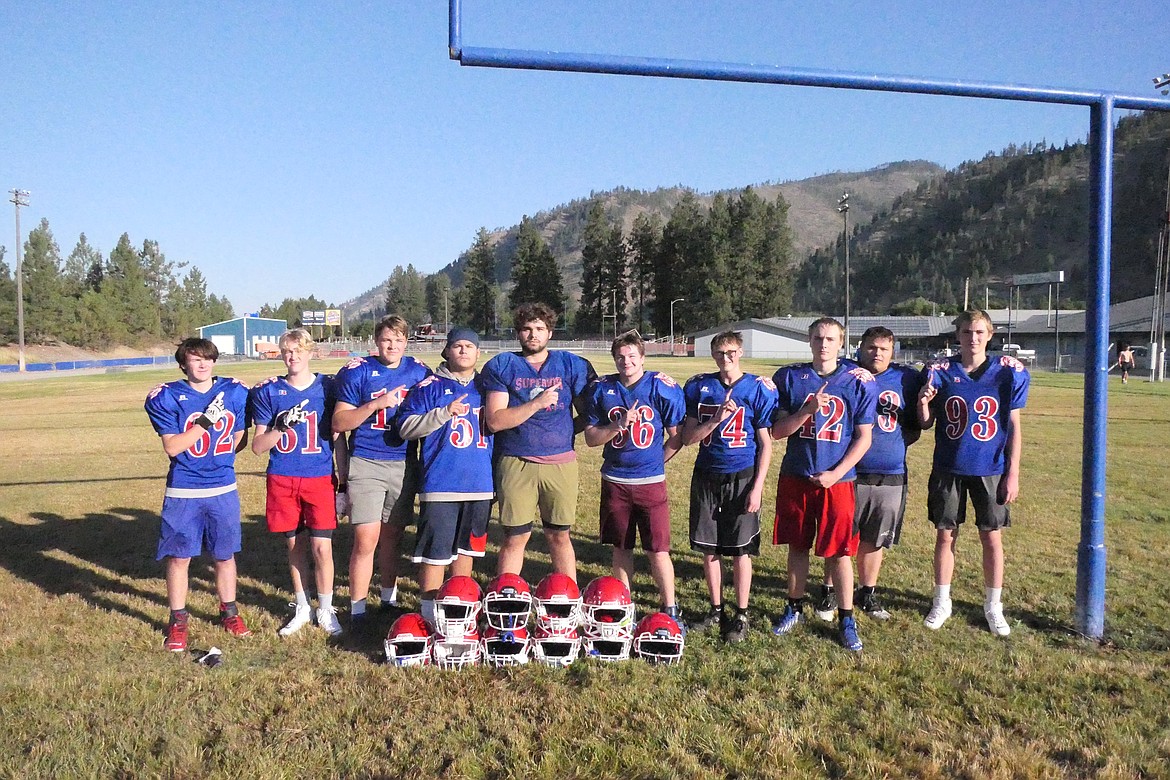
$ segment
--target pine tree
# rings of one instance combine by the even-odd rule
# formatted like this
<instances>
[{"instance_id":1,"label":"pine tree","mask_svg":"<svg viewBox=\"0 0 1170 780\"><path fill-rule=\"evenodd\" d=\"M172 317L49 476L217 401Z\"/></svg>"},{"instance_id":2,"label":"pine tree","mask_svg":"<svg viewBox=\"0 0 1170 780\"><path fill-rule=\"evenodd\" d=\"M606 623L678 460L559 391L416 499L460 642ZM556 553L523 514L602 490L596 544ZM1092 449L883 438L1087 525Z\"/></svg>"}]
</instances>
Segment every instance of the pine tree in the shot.
<instances>
[{"instance_id":1,"label":"pine tree","mask_svg":"<svg viewBox=\"0 0 1170 780\"><path fill-rule=\"evenodd\" d=\"M425 284L426 305L432 322L438 327L438 323L442 323L445 330L450 321L451 305L451 284L450 277L444 273L436 273L427 277Z\"/></svg>"},{"instance_id":2,"label":"pine tree","mask_svg":"<svg viewBox=\"0 0 1170 780\"><path fill-rule=\"evenodd\" d=\"M548 305L559 315L563 314L565 297L559 269L551 251L539 233L532 219L526 216L522 220L517 241L517 250L512 271L513 288L509 296L509 307L513 309L523 303L542 302Z\"/></svg>"},{"instance_id":3,"label":"pine tree","mask_svg":"<svg viewBox=\"0 0 1170 780\"><path fill-rule=\"evenodd\" d=\"M400 266L395 267L387 282L386 311L402 317L413 326L421 324L426 320L426 302L425 285L422 276L411 263L405 269Z\"/></svg>"},{"instance_id":4,"label":"pine tree","mask_svg":"<svg viewBox=\"0 0 1170 780\"><path fill-rule=\"evenodd\" d=\"M589 208L585 230L582 257L581 297L575 325L580 333L600 333L604 311L603 298L607 299L604 268L608 247L610 229L601 200L594 200Z\"/></svg>"},{"instance_id":5,"label":"pine tree","mask_svg":"<svg viewBox=\"0 0 1170 780\"><path fill-rule=\"evenodd\" d=\"M42 219L39 225L30 232L24 247L22 267L26 339L33 342L44 342L64 336L63 330L66 324L65 299L61 274L61 260L59 248L53 236L47 219Z\"/></svg>"},{"instance_id":6,"label":"pine tree","mask_svg":"<svg viewBox=\"0 0 1170 780\"><path fill-rule=\"evenodd\" d=\"M468 255L468 259L464 274L464 281L460 303L467 308L460 312L460 319L468 326L480 333L493 332L496 312L495 271L496 257L486 228L481 227L477 233L475 241Z\"/></svg>"},{"instance_id":7,"label":"pine tree","mask_svg":"<svg viewBox=\"0 0 1170 780\"><path fill-rule=\"evenodd\" d=\"M662 230L661 221L655 213L644 212L635 217L629 242L630 263L637 306L636 327L643 333L647 332L648 322L646 305L655 262L660 248Z\"/></svg>"}]
</instances>

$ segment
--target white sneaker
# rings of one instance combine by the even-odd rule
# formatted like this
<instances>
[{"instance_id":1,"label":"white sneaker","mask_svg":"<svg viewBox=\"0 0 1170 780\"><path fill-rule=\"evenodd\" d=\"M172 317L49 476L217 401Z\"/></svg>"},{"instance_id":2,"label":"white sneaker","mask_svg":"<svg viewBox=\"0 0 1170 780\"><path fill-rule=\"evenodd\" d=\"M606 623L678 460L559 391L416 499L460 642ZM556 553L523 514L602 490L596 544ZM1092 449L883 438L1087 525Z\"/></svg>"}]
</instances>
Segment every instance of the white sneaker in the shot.
<instances>
[{"instance_id":1,"label":"white sneaker","mask_svg":"<svg viewBox=\"0 0 1170 780\"><path fill-rule=\"evenodd\" d=\"M948 620L952 613L952 603L950 600L940 601L936 600L933 604L931 609L924 621L924 625L929 629L934 630L938 630Z\"/></svg>"},{"instance_id":2,"label":"white sneaker","mask_svg":"<svg viewBox=\"0 0 1170 780\"><path fill-rule=\"evenodd\" d=\"M985 606L985 617L990 631L997 636L1002 637L1007 637L1010 633L1011 629L1003 614L1002 603L993 604Z\"/></svg>"},{"instance_id":3,"label":"white sneaker","mask_svg":"<svg viewBox=\"0 0 1170 780\"><path fill-rule=\"evenodd\" d=\"M336 609L331 606L326 608L318 608L316 611L316 617L318 626L325 630L331 636L339 636L342 632L342 628L336 614Z\"/></svg>"},{"instance_id":4,"label":"white sneaker","mask_svg":"<svg viewBox=\"0 0 1170 780\"><path fill-rule=\"evenodd\" d=\"M312 622L312 611L309 605L299 606L294 602L288 606L294 607L294 614L289 620L278 632L279 636L286 637L290 636Z\"/></svg>"}]
</instances>

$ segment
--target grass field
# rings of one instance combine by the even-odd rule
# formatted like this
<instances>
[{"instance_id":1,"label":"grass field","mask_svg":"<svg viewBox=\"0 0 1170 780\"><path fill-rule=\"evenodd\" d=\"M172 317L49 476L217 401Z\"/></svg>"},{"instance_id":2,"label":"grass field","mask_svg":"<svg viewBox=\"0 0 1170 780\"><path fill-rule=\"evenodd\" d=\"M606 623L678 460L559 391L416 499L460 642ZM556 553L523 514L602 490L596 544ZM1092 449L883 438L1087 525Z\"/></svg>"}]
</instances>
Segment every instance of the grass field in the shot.
<instances>
[{"instance_id":1,"label":"grass field","mask_svg":"<svg viewBox=\"0 0 1170 780\"><path fill-rule=\"evenodd\" d=\"M1006 641L992 637L984 625L978 543L972 534L960 540L952 620L937 634L921 626L930 598L933 532L926 524L924 486L932 445L929 435L912 450L910 506L902 545L888 556L882 583L894 618L885 625L859 618L865 652L857 659L837 646L831 627L814 621L782 642L765 630L784 603L784 550L766 543L757 561L751 637L730 648L711 635L690 634L683 664L672 668L581 662L566 670L401 670L373 663L378 647L331 648L317 629L283 641L277 636L290 596L282 541L267 534L262 518L264 459L242 452L237 465L245 516L239 599L254 636L232 640L213 625L216 603L207 561L192 565L192 644L222 647L226 663L212 670L162 650L160 630L167 615L161 565L153 560L166 460L141 406L153 384L179 376L172 370L0 382L0 776L7 777L806 777L1170 777L1170 619L1170 582L1164 557L1170 546L1170 488L1162 446L1170 436L1170 390L1140 381L1110 387L1107 642L1087 643L1073 629L1079 514L1082 384L1077 376L1037 374L1024 420L1023 492L1005 539L1008 566L1004 608L1014 631ZM695 615L706 603L699 556L686 546L686 494L695 448L688 448L669 467L679 592L684 609ZM608 550L595 542L599 452L582 447L582 491L575 534L582 583L608 570ZM647 365L683 378L712 365L707 360L651 358ZM350 533L346 525L337 534L338 602L344 604ZM279 368L278 363L223 365L223 373L255 381ZM657 602L642 560L634 596L643 611ZM539 540L524 574L535 583L549 568ZM745 360L746 369L770 375L774 365ZM414 582L404 578L405 603L416 604ZM494 569L495 523L484 571ZM597 368L611 370L607 355L593 355ZM774 478L764 514L774 507Z\"/></svg>"}]
</instances>

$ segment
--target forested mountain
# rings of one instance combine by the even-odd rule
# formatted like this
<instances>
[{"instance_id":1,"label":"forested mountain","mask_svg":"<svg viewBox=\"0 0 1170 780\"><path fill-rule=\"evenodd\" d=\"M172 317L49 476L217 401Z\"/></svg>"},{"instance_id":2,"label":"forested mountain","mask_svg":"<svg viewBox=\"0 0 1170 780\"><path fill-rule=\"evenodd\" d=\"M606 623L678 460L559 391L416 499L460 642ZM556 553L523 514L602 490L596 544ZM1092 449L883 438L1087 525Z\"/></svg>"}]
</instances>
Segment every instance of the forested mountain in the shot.
<instances>
[{"instance_id":1,"label":"forested mountain","mask_svg":"<svg viewBox=\"0 0 1170 780\"><path fill-rule=\"evenodd\" d=\"M963 165L921 185L851 231L851 309L857 314L880 314L894 310L911 311L916 298L952 309L963 302L965 279L970 278L972 296L982 302L986 284L992 299L1006 302L1006 287L995 281L1019 273L1065 270L1066 283L1061 289L1062 300L1078 306L1088 294L1086 276L1090 260L1089 148L1085 142L1057 147L1042 142L1009 149ZM1152 288L1159 227L1165 217L1167 166L1170 161L1170 114L1153 112L1122 119L1115 136L1112 265L1111 291L1114 302L1150 294ZM814 252L800 270L794 304L799 310L843 310L843 248L838 240ZM1022 290L1024 307L1047 304L1047 287Z\"/></svg>"}]
</instances>

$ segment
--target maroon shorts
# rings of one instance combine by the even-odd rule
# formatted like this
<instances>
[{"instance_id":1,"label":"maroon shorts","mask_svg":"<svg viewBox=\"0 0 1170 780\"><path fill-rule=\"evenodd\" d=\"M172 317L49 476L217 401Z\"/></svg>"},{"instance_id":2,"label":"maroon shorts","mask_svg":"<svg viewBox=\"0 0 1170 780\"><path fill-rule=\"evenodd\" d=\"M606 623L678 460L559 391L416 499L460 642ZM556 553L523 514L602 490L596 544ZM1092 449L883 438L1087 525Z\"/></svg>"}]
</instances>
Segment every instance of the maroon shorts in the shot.
<instances>
[{"instance_id":1,"label":"maroon shorts","mask_svg":"<svg viewBox=\"0 0 1170 780\"><path fill-rule=\"evenodd\" d=\"M812 549L817 557L855 556L860 538L855 527L855 494L853 481L840 482L827 489L818 487L805 478L781 475L778 482L774 544L786 544L798 549Z\"/></svg>"},{"instance_id":2,"label":"maroon shorts","mask_svg":"<svg viewBox=\"0 0 1170 780\"><path fill-rule=\"evenodd\" d=\"M643 484L616 483L602 478L601 483L600 518L600 542L627 550L634 549L636 537L640 533L643 551L651 552L666 552L670 551L671 533L668 500L665 481Z\"/></svg>"},{"instance_id":3,"label":"maroon shorts","mask_svg":"<svg viewBox=\"0 0 1170 780\"><path fill-rule=\"evenodd\" d=\"M331 476L301 477L267 474L266 518L269 530L275 533L288 533L306 528L310 530L332 530L338 526L335 511L335 494Z\"/></svg>"}]
</instances>

